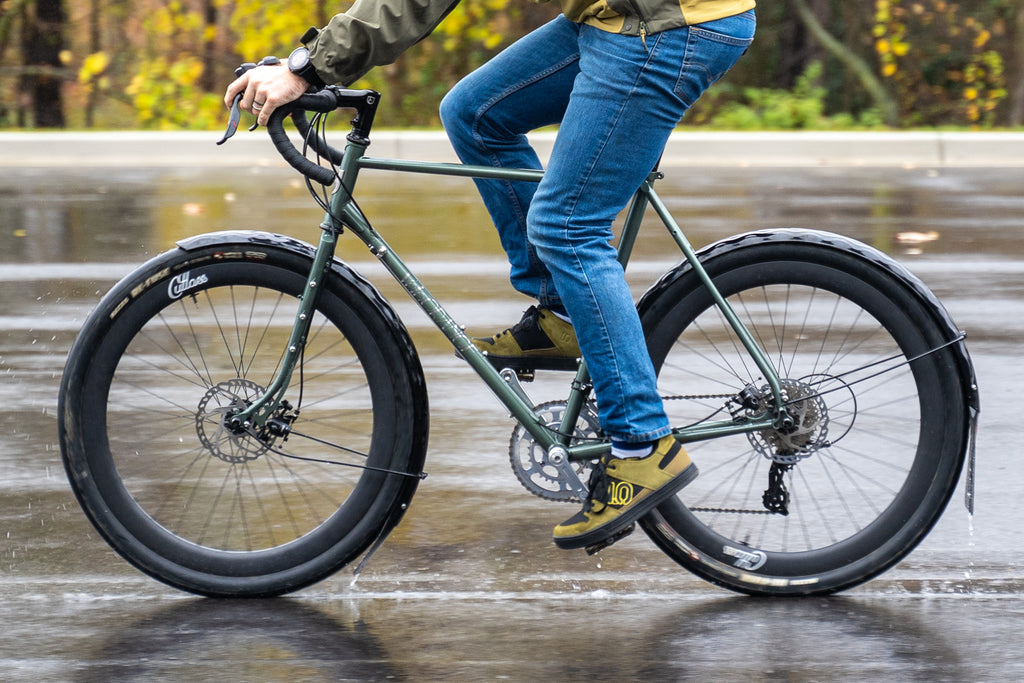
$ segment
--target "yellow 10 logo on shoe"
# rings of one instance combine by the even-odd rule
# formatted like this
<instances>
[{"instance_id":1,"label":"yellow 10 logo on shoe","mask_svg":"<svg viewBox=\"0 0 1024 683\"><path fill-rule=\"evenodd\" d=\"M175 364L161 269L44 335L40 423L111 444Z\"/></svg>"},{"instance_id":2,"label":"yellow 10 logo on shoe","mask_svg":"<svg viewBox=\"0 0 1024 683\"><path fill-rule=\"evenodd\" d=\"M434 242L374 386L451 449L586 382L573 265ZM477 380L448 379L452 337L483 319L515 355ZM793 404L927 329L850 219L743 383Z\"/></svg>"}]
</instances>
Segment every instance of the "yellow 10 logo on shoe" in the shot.
<instances>
[{"instance_id":1,"label":"yellow 10 logo on shoe","mask_svg":"<svg viewBox=\"0 0 1024 683\"><path fill-rule=\"evenodd\" d=\"M628 482L620 481L618 482L613 482L610 487L608 504L621 507L629 505L632 501L634 496L634 489L632 484Z\"/></svg>"}]
</instances>

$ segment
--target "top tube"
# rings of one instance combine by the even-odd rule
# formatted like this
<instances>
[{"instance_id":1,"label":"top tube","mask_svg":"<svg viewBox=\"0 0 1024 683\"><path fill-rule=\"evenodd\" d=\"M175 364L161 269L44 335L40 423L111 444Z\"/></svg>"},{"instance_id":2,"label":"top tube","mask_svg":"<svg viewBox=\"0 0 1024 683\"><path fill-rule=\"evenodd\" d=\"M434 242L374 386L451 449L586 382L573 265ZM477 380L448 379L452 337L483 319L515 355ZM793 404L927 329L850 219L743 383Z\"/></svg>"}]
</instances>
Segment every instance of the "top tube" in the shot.
<instances>
[{"instance_id":1,"label":"top tube","mask_svg":"<svg viewBox=\"0 0 1024 683\"><path fill-rule=\"evenodd\" d=\"M410 160L367 157L361 157L357 164L362 168L428 174L464 177L501 179L518 181L539 182L545 173L541 170L529 169L513 169L488 166L479 166L454 163L414 161Z\"/></svg>"}]
</instances>

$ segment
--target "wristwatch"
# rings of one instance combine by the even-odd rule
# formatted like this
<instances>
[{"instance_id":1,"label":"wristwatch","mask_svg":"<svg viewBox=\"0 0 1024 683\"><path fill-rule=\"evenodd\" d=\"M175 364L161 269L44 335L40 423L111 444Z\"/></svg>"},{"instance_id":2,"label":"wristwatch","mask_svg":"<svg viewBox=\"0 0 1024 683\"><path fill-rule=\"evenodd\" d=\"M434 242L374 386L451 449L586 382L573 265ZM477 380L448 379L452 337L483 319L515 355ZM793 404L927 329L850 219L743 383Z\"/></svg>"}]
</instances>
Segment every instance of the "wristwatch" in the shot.
<instances>
[{"instance_id":1,"label":"wristwatch","mask_svg":"<svg viewBox=\"0 0 1024 683\"><path fill-rule=\"evenodd\" d=\"M310 61L308 48L300 46L291 53L288 59L288 66L291 71L302 78L309 83L312 88L319 89L325 87L326 83L320 78Z\"/></svg>"}]
</instances>

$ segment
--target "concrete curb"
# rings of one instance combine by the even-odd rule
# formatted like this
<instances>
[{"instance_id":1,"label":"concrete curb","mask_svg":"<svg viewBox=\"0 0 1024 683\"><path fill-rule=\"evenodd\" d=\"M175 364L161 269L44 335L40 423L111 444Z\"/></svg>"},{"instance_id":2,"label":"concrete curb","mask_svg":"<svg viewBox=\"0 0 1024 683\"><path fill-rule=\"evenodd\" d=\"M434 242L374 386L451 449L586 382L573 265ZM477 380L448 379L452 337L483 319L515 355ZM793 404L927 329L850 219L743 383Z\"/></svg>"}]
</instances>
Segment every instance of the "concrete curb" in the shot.
<instances>
[{"instance_id":1,"label":"concrete curb","mask_svg":"<svg viewBox=\"0 0 1024 683\"><path fill-rule=\"evenodd\" d=\"M759 132L751 133L679 131L671 138L663 159L664 166L1024 166L1024 133L916 132ZM220 148L214 144L220 135L215 132L136 132L0 133L0 167L212 167L269 166L283 163L264 134L242 132ZM413 159L427 161L457 161L442 131L382 131L374 135L369 154L375 157ZM530 136L542 158L548 157L555 133L538 133ZM340 131L332 141L338 146L345 142Z\"/></svg>"}]
</instances>

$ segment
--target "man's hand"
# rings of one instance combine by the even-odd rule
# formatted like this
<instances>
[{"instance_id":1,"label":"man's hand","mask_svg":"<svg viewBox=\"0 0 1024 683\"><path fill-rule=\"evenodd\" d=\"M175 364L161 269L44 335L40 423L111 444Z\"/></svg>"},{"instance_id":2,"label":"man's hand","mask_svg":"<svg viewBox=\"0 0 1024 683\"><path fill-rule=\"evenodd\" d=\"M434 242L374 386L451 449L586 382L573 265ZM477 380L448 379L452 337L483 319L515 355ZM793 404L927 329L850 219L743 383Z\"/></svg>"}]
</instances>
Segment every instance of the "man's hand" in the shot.
<instances>
[{"instance_id":1,"label":"man's hand","mask_svg":"<svg viewBox=\"0 0 1024 683\"><path fill-rule=\"evenodd\" d=\"M226 107L230 108L236 95L240 93L244 93L240 103L240 108L256 115L258 124L264 127L275 109L296 99L307 91L309 85L304 79L290 71L285 64L259 66L244 73L228 86L224 100Z\"/></svg>"}]
</instances>

